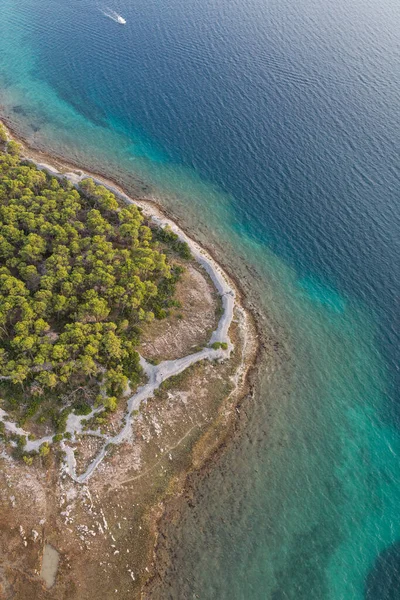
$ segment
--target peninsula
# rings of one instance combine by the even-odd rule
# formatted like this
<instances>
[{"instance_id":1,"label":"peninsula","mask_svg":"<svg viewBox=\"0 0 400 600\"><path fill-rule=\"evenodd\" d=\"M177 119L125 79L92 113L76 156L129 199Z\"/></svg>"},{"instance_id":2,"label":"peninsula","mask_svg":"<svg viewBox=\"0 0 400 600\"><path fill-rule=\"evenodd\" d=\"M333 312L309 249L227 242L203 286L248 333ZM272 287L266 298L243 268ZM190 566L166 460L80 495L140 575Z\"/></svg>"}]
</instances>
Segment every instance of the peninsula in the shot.
<instances>
[{"instance_id":1,"label":"peninsula","mask_svg":"<svg viewBox=\"0 0 400 600\"><path fill-rule=\"evenodd\" d=\"M247 391L246 375L257 351L252 321L239 303L236 287L208 253L153 207L140 200L134 201L114 186L75 169L62 172L49 164L34 163L28 153L0 126L0 387L1 481L0 488L2 555L7 557L0 569L0 591L6 597L73 599L139 596L150 576L158 524L165 502L183 490L188 471L201 468L226 436L234 418L236 404Z\"/></svg>"}]
</instances>

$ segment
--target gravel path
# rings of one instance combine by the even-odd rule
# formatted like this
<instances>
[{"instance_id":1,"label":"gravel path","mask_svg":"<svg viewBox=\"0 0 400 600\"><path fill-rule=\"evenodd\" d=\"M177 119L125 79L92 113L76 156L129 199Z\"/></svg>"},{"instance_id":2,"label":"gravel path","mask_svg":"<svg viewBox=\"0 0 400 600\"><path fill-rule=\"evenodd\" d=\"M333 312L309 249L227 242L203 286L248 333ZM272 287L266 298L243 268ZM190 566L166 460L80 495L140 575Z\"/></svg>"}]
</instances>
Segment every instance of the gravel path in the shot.
<instances>
[{"instance_id":1,"label":"gravel path","mask_svg":"<svg viewBox=\"0 0 400 600\"><path fill-rule=\"evenodd\" d=\"M98 431L85 432L104 438L104 443L100 451L84 473L78 476L76 472L76 462L74 454L74 448L62 441L61 446L66 455L65 470L73 480L79 483L85 483L90 477L106 455L108 446L120 444L131 436L133 415L154 393L165 380L181 373L193 364L205 359L212 360L224 359L228 358L233 347L228 334L229 329L232 321L235 302L235 292L221 268L203 248L189 237L172 221L159 214L155 215L153 210L146 203L136 202L116 188L99 179L92 177L95 182L106 187L117 196L127 203L137 204L143 208L147 217L152 219L154 223L161 227L169 226L179 237L183 241L187 242L195 259L209 274L217 291L221 298L223 307L223 313L209 341L210 345L216 342L225 342L228 346L227 350L219 349L215 350L210 347L205 348L198 352L175 360L164 361L156 366L150 364L142 356L140 360L142 368L148 379L146 384L138 388L137 392L129 398L127 410L119 433L114 436L106 436ZM81 416L70 413L65 430L71 434L70 442L74 443L77 434L82 433L83 422L91 418L103 408L96 408L89 415ZM49 165L43 163L36 166L55 176L68 178L78 188L81 180L91 176L86 174L78 176L74 173L61 174ZM0 420L9 432L28 437L29 433L7 419L7 413L0 408ZM37 440L27 440L24 450L28 452L37 451L44 442L52 444L52 436L47 436Z\"/></svg>"}]
</instances>

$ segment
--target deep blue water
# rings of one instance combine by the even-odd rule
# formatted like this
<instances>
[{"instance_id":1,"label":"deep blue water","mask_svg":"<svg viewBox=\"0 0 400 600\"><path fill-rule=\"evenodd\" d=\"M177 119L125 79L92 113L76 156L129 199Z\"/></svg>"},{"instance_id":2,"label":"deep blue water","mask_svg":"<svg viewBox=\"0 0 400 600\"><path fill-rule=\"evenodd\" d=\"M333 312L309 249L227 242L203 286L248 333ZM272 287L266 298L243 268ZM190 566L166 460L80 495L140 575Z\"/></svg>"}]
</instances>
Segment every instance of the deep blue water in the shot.
<instances>
[{"instance_id":1,"label":"deep blue water","mask_svg":"<svg viewBox=\"0 0 400 600\"><path fill-rule=\"evenodd\" d=\"M3 0L0 9L0 99L2 110L31 141L104 171L116 171L128 183L135 174L160 194L190 226L226 248L228 262L253 266L248 287L286 342L290 365L277 375L266 373L246 436L237 442L208 480L200 484L197 503L172 535L180 557L168 576L171 597L297 599L400 599L400 525L397 514L400 506L399 321L400 274L399 259L400 52L399 48L400 6L392 0L274 1L200 0L118 0L108 6L128 20L123 26L102 14L103 6L93 0Z\"/></svg>"}]
</instances>

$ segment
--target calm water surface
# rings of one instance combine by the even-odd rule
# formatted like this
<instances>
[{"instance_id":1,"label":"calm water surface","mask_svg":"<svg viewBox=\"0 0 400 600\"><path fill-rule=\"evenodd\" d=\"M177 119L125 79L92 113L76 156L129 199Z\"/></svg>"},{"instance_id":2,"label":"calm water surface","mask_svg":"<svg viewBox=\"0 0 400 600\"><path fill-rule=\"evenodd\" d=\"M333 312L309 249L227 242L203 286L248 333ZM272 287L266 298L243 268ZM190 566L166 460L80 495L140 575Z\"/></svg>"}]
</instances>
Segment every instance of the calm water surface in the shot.
<instances>
[{"instance_id":1,"label":"calm water surface","mask_svg":"<svg viewBox=\"0 0 400 600\"><path fill-rule=\"evenodd\" d=\"M399 290L400 5L392 0L242 0L111 0L107 7L126 18L125 26L106 16L106 7L94 0L2 0L0 7L0 109L31 142L108 173L114 173L131 188L140 179L202 237L224 249L228 262L247 278L249 294L269 317L269 328L282 342L285 364L274 372L266 367L258 396L253 401L245 434L235 442L212 473L200 483L193 508L187 510L179 527L169 529L174 558L158 597L178 599L355 600L392 600L400 598L400 508Z\"/></svg>"}]
</instances>

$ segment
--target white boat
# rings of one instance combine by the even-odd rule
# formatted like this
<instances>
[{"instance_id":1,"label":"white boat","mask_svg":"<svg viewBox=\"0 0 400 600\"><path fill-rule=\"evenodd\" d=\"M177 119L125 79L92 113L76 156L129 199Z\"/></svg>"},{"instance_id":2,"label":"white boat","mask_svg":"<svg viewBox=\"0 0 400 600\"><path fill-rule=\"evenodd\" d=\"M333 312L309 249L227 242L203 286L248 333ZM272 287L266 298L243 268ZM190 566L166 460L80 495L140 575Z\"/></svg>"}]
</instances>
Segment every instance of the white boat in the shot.
<instances>
[{"instance_id":1,"label":"white boat","mask_svg":"<svg viewBox=\"0 0 400 600\"><path fill-rule=\"evenodd\" d=\"M111 19L117 23L122 24L126 24L126 19L124 18L116 12L108 8L105 9L100 11L104 14L103 15Z\"/></svg>"}]
</instances>

